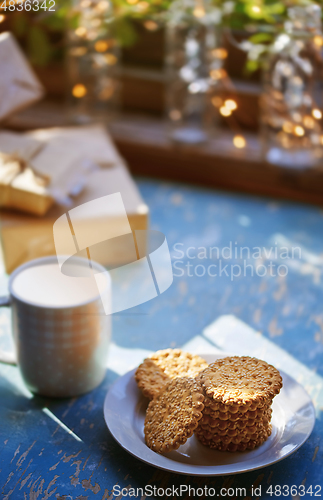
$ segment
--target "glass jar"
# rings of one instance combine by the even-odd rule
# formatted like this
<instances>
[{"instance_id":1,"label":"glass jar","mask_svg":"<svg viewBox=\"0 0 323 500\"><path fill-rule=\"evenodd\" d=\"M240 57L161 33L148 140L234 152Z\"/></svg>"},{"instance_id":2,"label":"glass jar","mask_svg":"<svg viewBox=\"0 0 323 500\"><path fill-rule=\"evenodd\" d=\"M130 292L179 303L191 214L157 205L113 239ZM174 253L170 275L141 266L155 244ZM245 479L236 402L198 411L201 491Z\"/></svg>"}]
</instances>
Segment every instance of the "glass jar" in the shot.
<instances>
[{"instance_id":1,"label":"glass jar","mask_svg":"<svg viewBox=\"0 0 323 500\"><path fill-rule=\"evenodd\" d=\"M216 91L219 82L223 76L223 61L226 56L226 51L220 48L219 42L220 38L219 25L221 18L220 10L212 6L210 2L199 0L175 0L169 10L169 16L166 28L166 54L165 58L166 76L166 114L169 127L169 133L172 140L179 143L196 144L205 142L208 138L215 119L216 113L211 101Z\"/></svg>"},{"instance_id":2,"label":"glass jar","mask_svg":"<svg viewBox=\"0 0 323 500\"><path fill-rule=\"evenodd\" d=\"M67 34L67 51L66 66L68 85L68 109L71 120L76 123L107 122L116 115L119 105L119 49L111 33L111 27L113 19L113 13L112 4L107 0L74 0L70 15L69 26Z\"/></svg>"},{"instance_id":3,"label":"glass jar","mask_svg":"<svg viewBox=\"0 0 323 500\"><path fill-rule=\"evenodd\" d=\"M306 6L296 6L288 9L288 20L285 24L285 33L278 36L272 47L263 75L263 92L261 100L262 124L262 137L265 156L268 162L290 168L296 168L301 169L314 166L322 157L322 93L323 89L322 54L321 56L323 42L321 24L321 8L315 4Z\"/></svg>"}]
</instances>

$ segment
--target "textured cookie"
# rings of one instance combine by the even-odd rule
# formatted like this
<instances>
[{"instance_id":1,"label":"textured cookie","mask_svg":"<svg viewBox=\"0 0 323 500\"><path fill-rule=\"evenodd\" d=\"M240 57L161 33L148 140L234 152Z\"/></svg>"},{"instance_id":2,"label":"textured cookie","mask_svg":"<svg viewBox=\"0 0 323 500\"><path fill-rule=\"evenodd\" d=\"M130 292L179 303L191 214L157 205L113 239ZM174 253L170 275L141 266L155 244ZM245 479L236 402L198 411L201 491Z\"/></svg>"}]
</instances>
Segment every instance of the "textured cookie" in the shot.
<instances>
[{"instance_id":1,"label":"textured cookie","mask_svg":"<svg viewBox=\"0 0 323 500\"><path fill-rule=\"evenodd\" d=\"M198 421L202 418L203 402L204 398L200 385L192 378L177 378L167 384L166 388L156 397L150 402L147 409L144 430L146 444L153 450L160 453L176 450L180 445L184 444L198 426Z\"/></svg>"},{"instance_id":2,"label":"textured cookie","mask_svg":"<svg viewBox=\"0 0 323 500\"><path fill-rule=\"evenodd\" d=\"M270 425L266 424L267 425L262 424L255 426L246 428L242 430L236 429L226 429L222 431L211 429L207 429L199 426L197 430L200 435L204 435L205 438L212 440L216 442L227 442L232 441L236 443L245 442L251 439L255 440L256 439L270 428Z\"/></svg>"},{"instance_id":3,"label":"textured cookie","mask_svg":"<svg viewBox=\"0 0 323 500\"><path fill-rule=\"evenodd\" d=\"M267 440L271 433L271 424L257 433L248 435L230 437L232 436L215 436L210 433L203 432L200 428L195 431L196 436L201 443L213 449L216 449L220 451L228 451L233 452L240 451L251 450L261 445Z\"/></svg>"},{"instance_id":4,"label":"textured cookie","mask_svg":"<svg viewBox=\"0 0 323 500\"><path fill-rule=\"evenodd\" d=\"M145 396L152 399L159 394L170 380L180 377L190 377L194 378L199 372L209 365L199 356L190 354L179 349L166 349L158 351L144 361L138 368L135 374L135 378L139 387Z\"/></svg>"},{"instance_id":5,"label":"textured cookie","mask_svg":"<svg viewBox=\"0 0 323 500\"><path fill-rule=\"evenodd\" d=\"M199 423L199 427L200 427L218 432L236 429L242 432L242 431L253 428L256 428L260 426L268 425L271 419L271 415L272 411L270 409L264 413L261 418L253 419L244 418L233 421L231 420L222 420L217 418L213 418L203 413L203 417Z\"/></svg>"},{"instance_id":6,"label":"textured cookie","mask_svg":"<svg viewBox=\"0 0 323 500\"><path fill-rule=\"evenodd\" d=\"M217 403L222 403L226 405L249 405L247 404L267 405L280 390L282 386L282 379L278 370L264 361L246 356L234 356L220 359L211 364L200 373L198 377L207 397L214 400Z\"/></svg>"},{"instance_id":7,"label":"textured cookie","mask_svg":"<svg viewBox=\"0 0 323 500\"><path fill-rule=\"evenodd\" d=\"M271 410L270 406L268 406L263 408L255 410L240 411L236 413L225 412L219 411L211 411L209 408L205 407L203 411L203 414L208 416L212 419L218 420L226 422L235 422L239 421L241 422L259 420L267 416L269 412L271 415ZM204 403L205 406L205 400Z\"/></svg>"}]
</instances>

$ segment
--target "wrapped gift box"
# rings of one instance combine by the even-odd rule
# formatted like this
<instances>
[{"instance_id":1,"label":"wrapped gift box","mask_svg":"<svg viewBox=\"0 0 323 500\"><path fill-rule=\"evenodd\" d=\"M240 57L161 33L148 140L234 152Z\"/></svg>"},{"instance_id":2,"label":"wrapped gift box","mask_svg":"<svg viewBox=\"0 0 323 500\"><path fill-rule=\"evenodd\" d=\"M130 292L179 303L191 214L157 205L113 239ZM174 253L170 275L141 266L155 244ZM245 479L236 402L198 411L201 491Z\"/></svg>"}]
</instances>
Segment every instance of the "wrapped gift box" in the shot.
<instances>
[{"instance_id":1,"label":"wrapped gift box","mask_svg":"<svg viewBox=\"0 0 323 500\"><path fill-rule=\"evenodd\" d=\"M13 35L10 32L0 33L0 65L1 69L0 76L0 122L15 112L19 111L42 98L44 94L44 90L42 86L25 57L18 45Z\"/></svg>"},{"instance_id":2,"label":"wrapped gift box","mask_svg":"<svg viewBox=\"0 0 323 500\"><path fill-rule=\"evenodd\" d=\"M113 143L103 127L99 125L93 126L42 129L24 134L0 131L0 207L13 208L36 215L42 216L48 211L55 201L66 205L70 203L69 195L79 193L85 184L88 172L98 165L110 167L122 161Z\"/></svg>"},{"instance_id":3,"label":"wrapped gift box","mask_svg":"<svg viewBox=\"0 0 323 500\"><path fill-rule=\"evenodd\" d=\"M56 254L53 233L53 226L56 220L68 210L64 207L54 204L44 217L36 217L26 214L6 210L2 210L0 214L2 248L6 272L11 273L15 268L23 263L35 258ZM125 165L120 161L118 163L107 168L101 168L92 172L88 178L86 188L77 196L73 200L73 205L70 209L104 196L120 192L127 214L130 225L132 231L148 229L148 208L144 203L135 184L130 175ZM91 255L93 259L108 267L115 267L134 260L133 246L110 240L99 245ZM106 216L106 224L117 224L112 212L111 216Z\"/></svg>"}]
</instances>

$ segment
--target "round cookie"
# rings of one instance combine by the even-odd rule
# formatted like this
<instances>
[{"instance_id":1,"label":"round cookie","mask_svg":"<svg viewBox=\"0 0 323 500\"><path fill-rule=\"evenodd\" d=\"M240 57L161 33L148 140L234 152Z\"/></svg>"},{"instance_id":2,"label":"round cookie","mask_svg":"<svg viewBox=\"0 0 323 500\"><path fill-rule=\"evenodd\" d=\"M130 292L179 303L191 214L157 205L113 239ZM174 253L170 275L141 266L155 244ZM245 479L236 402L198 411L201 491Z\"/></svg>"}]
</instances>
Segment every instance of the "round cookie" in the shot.
<instances>
[{"instance_id":1,"label":"round cookie","mask_svg":"<svg viewBox=\"0 0 323 500\"><path fill-rule=\"evenodd\" d=\"M255 403L258 405L268 405L276 394L278 394L282 386L282 379L278 370L264 361L246 356L234 356L220 359L211 364L200 373L198 377L205 392L205 396L218 403L226 405L250 405Z\"/></svg>"},{"instance_id":2,"label":"round cookie","mask_svg":"<svg viewBox=\"0 0 323 500\"><path fill-rule=\"evenodd\" d=\"M145 396L152 399L161 392L169 381L178 377L190 377L194 378L199 372L209 365L199 356L190 354L179 349L166 349L158 351L145 360L138 368L135 374L135 378L139 387Z\"/></svg>"},{"instance_id":3,"label":"round cookie","mask_svg":"<svg viewBox=\"0 0 323 500\"><path fill-rule=\"evenodd\" d=\"M176 449L181 445L185 443L188 438L192 436L194 431L197 427L202 415L204 397L200 385L192 378L178 378L168 383L164 391L162 392L149 403L146 414L144 430L146 443L152 450L160 453L169 452Z\"/></svg>"}]
</instances>

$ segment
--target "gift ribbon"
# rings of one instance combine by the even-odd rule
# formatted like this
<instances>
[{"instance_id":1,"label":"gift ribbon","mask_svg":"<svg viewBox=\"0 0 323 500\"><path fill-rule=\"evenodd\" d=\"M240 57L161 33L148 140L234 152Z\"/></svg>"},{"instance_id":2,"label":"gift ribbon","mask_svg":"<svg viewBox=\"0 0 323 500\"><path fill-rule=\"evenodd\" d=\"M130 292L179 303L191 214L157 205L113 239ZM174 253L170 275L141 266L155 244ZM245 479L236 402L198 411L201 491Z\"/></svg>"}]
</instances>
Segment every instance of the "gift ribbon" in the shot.
<instances>
[{"instance_id":1,"label":"gift ribbon","mask_svg":"<svg viewBox=\"0 0 323 500\"><path fill-rule=\"evenodd\" d=\"M6 154L0 152L0 207L15 208L40 215L43 210L39 205L34 206L29 195L39 195L47 198L49 204L50 196L46 189L50 182L50 178L42 174L35 172L28 163L28 162L16 154Z\"/></svg>"}]
</instances>

